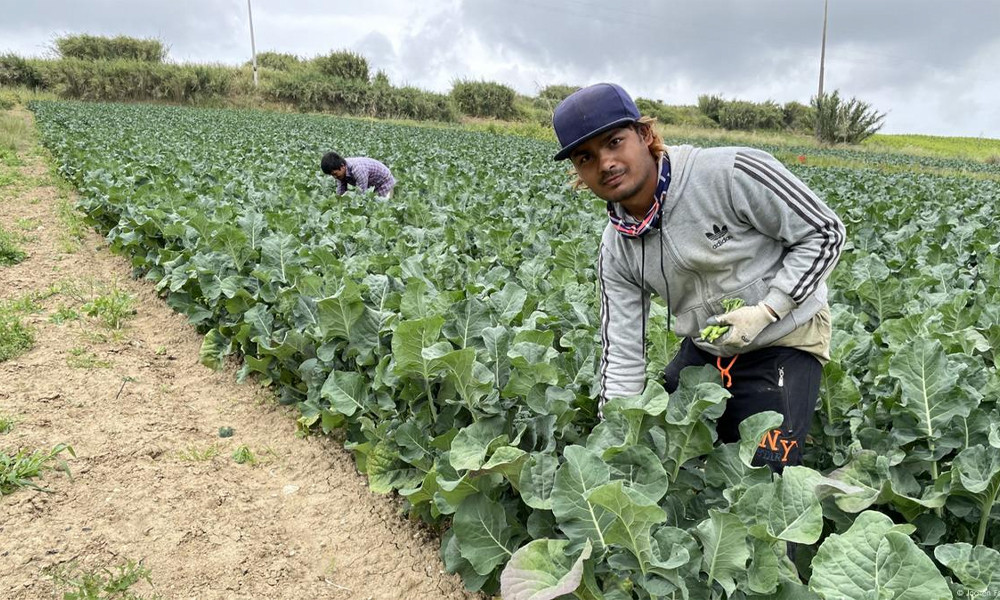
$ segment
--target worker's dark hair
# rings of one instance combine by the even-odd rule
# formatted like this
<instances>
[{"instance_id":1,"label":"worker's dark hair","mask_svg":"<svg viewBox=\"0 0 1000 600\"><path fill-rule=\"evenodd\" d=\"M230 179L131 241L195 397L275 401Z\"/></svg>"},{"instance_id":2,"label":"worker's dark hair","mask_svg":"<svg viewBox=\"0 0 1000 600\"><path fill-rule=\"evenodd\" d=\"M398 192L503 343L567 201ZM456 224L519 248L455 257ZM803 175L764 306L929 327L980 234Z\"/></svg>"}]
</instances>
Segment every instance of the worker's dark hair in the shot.
<instances>
[{"instance_id":1,"label":"worker's dark hair","mask_svg":"<svg viewBox=\"0 0 1000 600\"><path fill-rule=\"evenodd\" d=\"M322 157L321 166L322 173L329 175L346 164L345 159L335 152L328 152Z\"/></svg>"}]
</instances>

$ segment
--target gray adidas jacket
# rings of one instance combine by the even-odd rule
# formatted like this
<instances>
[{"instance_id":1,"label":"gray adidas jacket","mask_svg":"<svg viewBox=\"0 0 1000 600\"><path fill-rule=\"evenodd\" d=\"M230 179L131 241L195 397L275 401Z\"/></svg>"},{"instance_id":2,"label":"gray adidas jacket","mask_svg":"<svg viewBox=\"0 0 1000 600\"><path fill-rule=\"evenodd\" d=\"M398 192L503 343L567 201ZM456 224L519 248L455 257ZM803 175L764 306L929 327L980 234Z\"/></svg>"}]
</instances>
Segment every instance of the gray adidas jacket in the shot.
<instances>
[{"instance_id":1,"label":"gray adidas jacket","mask_svg":"<svg viewBox=\"0 0 1000 600\"><path fill-rule=\"evenodd\" d=\"M639 238L627 238L608 225L603 234L598 262L600 284L602 352L599 375L602 400L641 394L645 386L644 318L648 313L651 292L669 301L676 335L693 338L700 347L718 356L721 348L696 340L708 317L723 312L722 299L740 297L749 305L764 301L782 317L740 352L746 352L768 346L810 320L827 302L826 278L838 261L845 238L845 229L840 219L810 190L769 153L748 148L700 148L677 146L668 148L672 179L663 202L661 227ZM631 219L618 205L619 217Z\"/></svg>"}]
</instances>

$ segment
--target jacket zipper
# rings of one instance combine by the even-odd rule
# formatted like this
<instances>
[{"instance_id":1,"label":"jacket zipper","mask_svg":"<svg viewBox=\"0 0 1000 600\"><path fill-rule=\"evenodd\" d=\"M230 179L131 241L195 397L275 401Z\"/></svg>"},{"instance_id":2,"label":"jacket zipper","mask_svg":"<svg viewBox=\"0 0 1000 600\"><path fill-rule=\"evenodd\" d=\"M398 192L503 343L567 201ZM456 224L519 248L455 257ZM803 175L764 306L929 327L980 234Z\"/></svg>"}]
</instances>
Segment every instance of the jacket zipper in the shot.
<instances>
[{"instance_id":1,"label":"jacket zipper","mask_svg":"<svg viewBox=\"0 0 1000 600\"><path fill-rule=\"evenodd\" d=\"M686 267L681 259L672 249L664 233L665 225L665 221L661 220L660 228L658 232L660 247L660 251L665 253L665 255L668 260L666 270L669 271L671 266L676 270L688 274L696 282L696 292L699 298L699 301L706 311L710 313L714 310L705 300L707 296L705 291L708 287L705 279L700 272L694 269ZM666 281L663 286L667 286Z\"/></svg>"},{"instance_id":2,"label":"jacket zipper","mask_svg":"<svg viewBox=\"0 0 1000 600\"><path fill-rule=\"evenodd\" d=\"M784 365L778 367L778 379L777 384L782 397L785 409L785 414L787 422L789 423L788 430L788 435L795 435L791 427L791 418L788 400L785 388L784 387Z\"/></svg>"}]
</instances>

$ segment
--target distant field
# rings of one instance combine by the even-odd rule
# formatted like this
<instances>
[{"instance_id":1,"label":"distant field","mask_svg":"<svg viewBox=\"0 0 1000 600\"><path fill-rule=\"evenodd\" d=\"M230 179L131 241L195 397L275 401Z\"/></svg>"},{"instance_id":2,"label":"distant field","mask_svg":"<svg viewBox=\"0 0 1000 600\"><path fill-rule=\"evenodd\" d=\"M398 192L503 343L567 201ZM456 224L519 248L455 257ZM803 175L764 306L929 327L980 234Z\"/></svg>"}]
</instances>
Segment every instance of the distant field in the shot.
<instances>
[{"instance_id":1,"label":"distant field","mask_svg":"<svg viewBox=\"0 0 1000 600\"><path fill-rule=\"evenodd\" d=\"M956 174L1000 180L1000 139L928 136L924 135L876 135L859 145L821 145L813 136L790 131L737 131L691 125L658 123L657 127L668 144L689 144L706 147L728 145L750 146L768 151L785 163L814 167L876 168L888 172L915 172L946 175ZM554 149L556 141L552 128L533 121L506 121L466 116L456 123L399 119L378 120L393 124L445 130L460 130L491 134L512 135L546 142ZM55 100L55 94L14 87L0 87L0 91L16 103L27 104L34 100ZM348 120L356 120L370 124L375 121L369 117L342 117ZM257 108L276 109L276 105L264 103ZM4 140L4 132L0 126L0 147Z\"/></svg>"},{"instance_id":2,"label":"distant field","mask_svg":"<svg viewBox=\"0 0 1000 600\"><path fill-rule=\"evenodd\" d=\"M978 160L987 160L1000 161L1000 139L965 137L945 137L922 135L890 135L876 134L864 142L863 146L876 150L889 150L910 153L927 153L940 156L968 158Z\"/></svg>"},{"instance_id":3,"label":"distant field","mask_svg":"<svg viewBox=\"0 0 1000 600\"><path fill-rule=\"evenodd\" d=\"M1000 139L965 137L948 137L906 134L893 135L876 134L858 146L840 145L830 146L821 144L811 136L793 132L758 131L750 132L668 125L661 125L660 130L669 143L694 139L714 145L721 143L741 144L757 147L772 147L793 148L804 152L810 148L871 153L887 153L993 162L1000 162Z\"/></svg>"}]
</instances>

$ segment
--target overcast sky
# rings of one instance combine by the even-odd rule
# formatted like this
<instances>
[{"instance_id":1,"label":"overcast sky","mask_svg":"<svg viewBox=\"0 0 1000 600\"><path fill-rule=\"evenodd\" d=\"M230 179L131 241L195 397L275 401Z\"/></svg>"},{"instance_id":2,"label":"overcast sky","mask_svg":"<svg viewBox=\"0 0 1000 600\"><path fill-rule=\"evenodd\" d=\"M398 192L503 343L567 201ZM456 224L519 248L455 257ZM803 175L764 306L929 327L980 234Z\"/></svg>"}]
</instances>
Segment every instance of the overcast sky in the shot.
<instances>
[{"instance_id":1,"label":"overcast sky","mask_svg":"<svg viewBox=\"0 0 1000 600\"><path fill-rule=\"evenodd\" d=\"M351 3L328 0L252 0L257 48L310 57L336 49L351 49L366 56L373 70L383 69L393 82L446 93L456 79L483 79L503 82L530 96L549 84L586 84L609 80L620 83L634 96L658 99L670 104L695 104L699 94L720 94L728 98L807 102L817 90L824 0L365 0ZM991 0L830 0L824 89L863 99L887 114L883 132L1000 137L1000 2ZM242 63L251 57L246 0L33 0L0 0L0 52L45 56L55 35L73 33L156 37L168 43L172 61Z\"/></svg>"}]
</instances>

